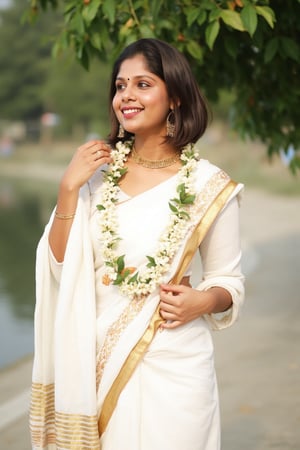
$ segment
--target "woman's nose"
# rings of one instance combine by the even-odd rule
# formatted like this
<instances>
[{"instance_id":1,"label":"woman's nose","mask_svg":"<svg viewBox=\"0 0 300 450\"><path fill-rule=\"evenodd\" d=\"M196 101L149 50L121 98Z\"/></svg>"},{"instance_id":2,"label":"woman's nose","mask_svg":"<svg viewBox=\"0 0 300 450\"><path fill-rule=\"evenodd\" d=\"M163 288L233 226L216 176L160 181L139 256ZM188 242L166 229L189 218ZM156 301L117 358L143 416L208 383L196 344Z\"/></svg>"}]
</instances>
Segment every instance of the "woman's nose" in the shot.
<instances>
[{"instance_id":1,"label":"woman's nose","mask_svg":"<svg viewBox=\"0 0 300 450\"><path fill-rule=\"evenodd\" d=\"M127 85L125 89L123 90L122 95L122 99L123 101L127 101L135 98L135 96L132 88L130 87L132 86Z\"/></svg>"}]
</instances>

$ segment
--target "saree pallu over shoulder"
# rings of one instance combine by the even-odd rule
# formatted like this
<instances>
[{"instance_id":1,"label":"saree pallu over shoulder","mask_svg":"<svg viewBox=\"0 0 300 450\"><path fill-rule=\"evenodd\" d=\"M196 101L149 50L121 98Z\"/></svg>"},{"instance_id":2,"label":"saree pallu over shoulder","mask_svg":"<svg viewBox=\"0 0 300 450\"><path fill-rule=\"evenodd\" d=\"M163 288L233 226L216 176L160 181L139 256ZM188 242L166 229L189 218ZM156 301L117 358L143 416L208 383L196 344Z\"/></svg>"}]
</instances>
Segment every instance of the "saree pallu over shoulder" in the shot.
<instances>
[{"instance_id":1,"label":"saree pallu over shoulder","mask_svg":"<svg viewBox=\"0 0 300 450\"><path fill-rule=\"evenodd\" d=\"M95 366L95 303L93 259L92 247L89 238L89 214L90 194L86 185L81 191L75 218L73 223L59 282L51 271L48 237L53 217L53 213L37 248L36 277L35 340L35 350L32 381L32 389L30 411L30 425L32 448L36 450L78 449L96 450L100 449L97 421Z\"/></svg>"}]
</instances>

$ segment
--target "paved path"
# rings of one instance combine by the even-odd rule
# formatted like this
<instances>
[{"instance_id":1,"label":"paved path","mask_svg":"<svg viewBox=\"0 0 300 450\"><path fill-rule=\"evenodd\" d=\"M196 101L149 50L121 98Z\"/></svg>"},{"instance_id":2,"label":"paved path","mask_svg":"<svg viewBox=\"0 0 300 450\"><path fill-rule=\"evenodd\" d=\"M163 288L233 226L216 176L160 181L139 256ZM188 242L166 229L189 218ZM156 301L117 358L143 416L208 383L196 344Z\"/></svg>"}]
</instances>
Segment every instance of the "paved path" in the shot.
<instances>
[{"instance_id":1,"label":"paved path","mask_svg":"<svg viewBox=\"0 0 300 450\"><path fill-rule=\"evenodd\" d=\"M242 233L244 241L244 268L247 277L246 286L247 298L241 319L235 326L220 333L215 333L216 361L222 408L223 442L222 450L300 450L300 444L300 270L300 199L274 197L260 192L246 192L242 212Z\"/></svg>"},{"instance_id":2,"label":"paved path","mask_svg":"<svg viewBox=\"0 0 300 450\"><path fill-rule=\"evenodd\" d=\"M16 364L0 372L0 450L31 450L28 426L28 415L29 393L32 365L32 359L29 357L23 359Z\"/></svg>"},{"instance_id":3,"label":"paved path","mask_svg":"<svg viewBox=\"0 0 300 450\"><path fill-rule=\"evenodd\" d=\"M244 198L241 213L241 223L244 251L244 268L247 278L247 299L241 320L233 327L222 332L214 333L216 352L216 363L220 389L223 437L222 450L300 450L300 444L300 316L300 198L277 197L258 191L248 190ZM30 383L31 359L29 358L0 373L0 450L30 450L27 413L28 390Z\"/></svg>"}]
</instances>

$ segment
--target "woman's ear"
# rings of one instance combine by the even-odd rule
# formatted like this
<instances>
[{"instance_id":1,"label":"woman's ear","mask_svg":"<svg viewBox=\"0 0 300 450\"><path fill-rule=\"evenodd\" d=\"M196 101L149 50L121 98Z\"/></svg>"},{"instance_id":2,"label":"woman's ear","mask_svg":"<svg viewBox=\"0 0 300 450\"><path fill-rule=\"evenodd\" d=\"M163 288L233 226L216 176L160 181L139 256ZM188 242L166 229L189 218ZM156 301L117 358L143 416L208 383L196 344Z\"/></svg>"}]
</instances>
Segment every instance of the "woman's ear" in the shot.
<instances>
[{"instance_id":1,"label":"woman's ear","mask_svg":"<svg viewBox=\"0 0 300 450\"><path fill-rule=\"evenodd\" d=\"M179 107L181 103L179 99L175 100L176 101L172 100L171 99L170 106L170 110L174 110L176 108L174 107Z\"/></svg>"}]
</instances>

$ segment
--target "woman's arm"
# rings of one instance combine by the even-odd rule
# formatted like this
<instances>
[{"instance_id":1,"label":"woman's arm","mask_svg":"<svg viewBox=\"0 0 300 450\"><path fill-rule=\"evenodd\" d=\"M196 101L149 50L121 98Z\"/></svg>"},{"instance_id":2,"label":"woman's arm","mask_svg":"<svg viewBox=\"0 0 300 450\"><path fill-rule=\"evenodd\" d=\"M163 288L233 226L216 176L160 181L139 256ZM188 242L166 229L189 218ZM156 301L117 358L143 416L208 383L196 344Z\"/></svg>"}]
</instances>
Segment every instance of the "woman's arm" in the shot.
<instances>
[{"instance_id":1,"label":"woman's arm","mask_svg":"<svg viewBox=\"0 0 300 450\"><path fill-rule=\"evenodd\" d=\"M78 148L64 174L60 183L55 216L49 234L49 242L53 255L58 262L63 262L66 248L69 235L75 215L80 188L85 184L98 168L104 164L111 162L110 153L110 147L103 141L91 141L83 145Z\"/></svg>"},{"instance_id":2,"label":"woman's arm","mask_svg":"<svg viewBox=\"0 0 300 450\"><path fill-rule=\"evenodd\" d=\"M214 314L220 313L230 309L234 300L238 299L241 303L243 299L243 277L240 266L241 255L239 229L239 212L238 201L234 197L219 215L209 231L200 247L203 270L203 280L196 290L190 287L179 285L163 285L161 288L161 315L167 322L161 325L166 328L173 328L201 316L209 317Z\"/></svg>"}]
</instances>

